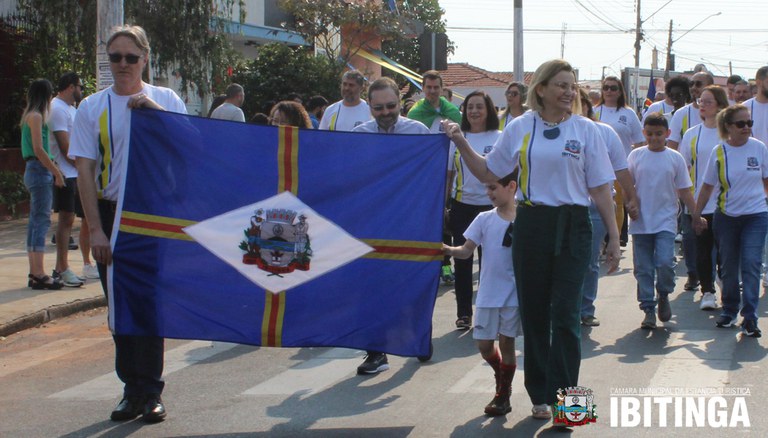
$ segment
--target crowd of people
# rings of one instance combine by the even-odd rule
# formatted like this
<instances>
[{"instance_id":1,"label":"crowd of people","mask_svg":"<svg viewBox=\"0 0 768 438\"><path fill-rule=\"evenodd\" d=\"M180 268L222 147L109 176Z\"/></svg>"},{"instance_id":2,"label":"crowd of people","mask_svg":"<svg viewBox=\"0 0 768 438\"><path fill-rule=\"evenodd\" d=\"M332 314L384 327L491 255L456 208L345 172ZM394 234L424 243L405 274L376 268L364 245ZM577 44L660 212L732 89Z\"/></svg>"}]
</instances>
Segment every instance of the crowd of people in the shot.
<instances>
[{"instance_id":1,"label":"crowd of people","mask_svg":"<svg viewBox=\"0 0 768 438\"><path fill-rule=\"evenodd\" d=\"M716 327L732 327L740 315L743 334L758 338L757 307L768 225L768 147L768 66L756 71L757 94L751 98L749 84L739 77L729 79L727 88L717 87L710 72L698 72L688 79L679 75L665 83L665 96L640 116L629 107L621 79L607 76L598 91L579 88L573 67L562 59L541 64L528 85L514 81L505 89L506 108L498 114L490 96L480 89L468 94L459 108L451 102L438 71L423 73L422 99L403 102L399 87L391 78L378 78L367 87L363 73L352 70L341 76L341 101L330 103L322 96L312 96L304 106L299 96L289 96L254 118L260 123L314 129L391 134L444 134L450 139L446 171L446 210L444 232L442 280L455 282L457 330L472 329L480 354L493 368L497 390L484 412L492 417L510 412L511 383L516 369L514 337L525 335L525 382L534 419L551 419L558 389L577 386L581 359L581 326L600 326L595 311L601 257L609 275L618 268L622 246L632 237L634 274L637 281L637 300L644 315L639 327L650 330L673 317L669 296L675 289L675 239L680 227L688 276L684 289L701 288L701 310L718 309L716 284L719 277L722 308ZM80 239L88 278L100 278L105 291L112 254L110 235L124 173L132 108L146 108L185 113L185 105L174 91L142 82L151 49L144 31L136 25L117 28L106 44L115 85L82 99L82 83L76 74L63 75L55 99L48 80L33 81L22 121L22 153L26 161L25 182L32 198L27 241L30 268L28 283L33 289L55 289L83 284L67 264L66 249L75 214L84 218ZM160 422L167 416L162 400L163 338L115 335L116 371L124 386L123 397L110 416L115 422L141 417L147 422ZM211 118L243 122L244 87L232 83L208 111ZM53 277L44 274L43 253L53 200L59 217L57 262ZM357 374L376 374L390 368L386 353L369 350ZM474 303L473 255L480 259L480 283ZM98 273L88 268L92 251Z\"/></svg>"}]
</instances>

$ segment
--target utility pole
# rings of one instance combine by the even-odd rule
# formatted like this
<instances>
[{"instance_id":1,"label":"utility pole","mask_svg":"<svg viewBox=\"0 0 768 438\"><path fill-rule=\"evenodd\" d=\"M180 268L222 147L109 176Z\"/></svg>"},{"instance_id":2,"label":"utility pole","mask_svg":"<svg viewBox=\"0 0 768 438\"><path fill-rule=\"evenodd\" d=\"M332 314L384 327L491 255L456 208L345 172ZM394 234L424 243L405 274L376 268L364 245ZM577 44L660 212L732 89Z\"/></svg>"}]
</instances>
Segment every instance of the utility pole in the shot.
<instances>
[{"instance_id":1,"label":"utility pole","mask_svg":"<svg viewBox=\"0 0 768 438\"><path fill-rule=\"evenodd\" d=\"M664 77L665 83L669 78L670 71L674 70L674 66L672 60L672 55L671 51L673 41L672 38L673 20L670 20L669 29L668 42L666 64L665 73Z\"/></svg>"},{"instance_id":2,"label":"utility pole","mask_svg":"<svg viewBox=\"0 0 768 438\"><path fill-rule=\"evenodd\" d=\"M641 0L637 0L636 5L636 30L635 53L635 79L634 86L633 107L636 111L638 108L639 80L639 66L640 62L639 58L640 54L641 42L643 38L642 31L641 8Z\"/></svg>"},{"instance_id":3,"label":"utility pole","mask_svg":"<svg viewBox=\"0 0 768 438\"><path fill-rule=\"evenodd\" d=\"M524 79L523 40L523 0L514 0L514 48L513 46L514 56L513 65L515 81L523 83Z\"/></svg>"},{"instance_id":4,"label":"utility pole","mask_svg":"<svg viewBox=\"0 0 768 438\"><path fill-rule=\"evenodd\" d=\"M566 58L564 56L565 41L567 24L566 23L562 23L561 38L561 47L560 58L562 59Z\"/></svg>"},{"instance_id":5,"label":"utility pole","mask_svg":"<svg viewBox=\"0 0 768 438\"><path fill-rule=\"evenodd\" d=\"M106 45L113 27L124 24L124 9L123 0L97 0L97 31L96 42L97 46L96 59L96 72L97 86L98 90L102 90L111 86L114 81L111 73L109 60L107 54Z\"/></svg>"}]
</instances>

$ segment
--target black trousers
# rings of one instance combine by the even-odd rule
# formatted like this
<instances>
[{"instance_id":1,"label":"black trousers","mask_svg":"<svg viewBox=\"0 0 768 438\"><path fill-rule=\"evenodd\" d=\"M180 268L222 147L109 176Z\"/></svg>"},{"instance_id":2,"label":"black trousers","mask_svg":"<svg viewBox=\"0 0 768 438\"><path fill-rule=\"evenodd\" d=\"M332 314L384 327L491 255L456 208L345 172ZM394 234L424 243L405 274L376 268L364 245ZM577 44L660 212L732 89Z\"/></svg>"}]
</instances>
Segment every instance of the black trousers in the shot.
<instances>
[{"instance_id":1,"label":"black trousers","mask_svg":"<svg viewBox=\"0 0 768 438\"><path fill-rule=\"evenodd\" d=\"M152 336L113 335L115 346L115 372L124 384L124 397L137 397L162 394L164 386L162 376L164 361L164 338ZM107 237L110 237L115 214L115 204L108 201L99 201L99 211L103 229ZM97 263L104 294L107 295L107 265Z\"/></svg>"},{"instance_id":2,"label":"black trousers","mask_svg":"<svg viewBox=\"0 0 768 438\"><path fill-rule=\"evenodd\" d=\"M457 318L473 315L472 305L473 291L473 280L472 276L473 262L473 257L466 259L462 259L454 258L455 291L457 307ZM452 236L453 246L460 246L464 244L466 240L463 234L474 219L482 212L492 209L493 205L474 205L462 203L452 199L449 220L449 226ZM478 248L479 263L482 264L482 255L481 248Z\"/></svg>"},{"instance_id":3,"label":"black trousers","mask_svg":"<svg viewBox=\"0 0 768 438\"><path fill-rule=\"evenodd\" d=\"M587 206L568 205L556 207L520 205L518 209L514 230L513 259L524 335L525 387L533 404L554 404L557 390L577 386L581 359L581 330L580 326L581 288L590 258L592 229Z\"/></svg>"}]
</instances>

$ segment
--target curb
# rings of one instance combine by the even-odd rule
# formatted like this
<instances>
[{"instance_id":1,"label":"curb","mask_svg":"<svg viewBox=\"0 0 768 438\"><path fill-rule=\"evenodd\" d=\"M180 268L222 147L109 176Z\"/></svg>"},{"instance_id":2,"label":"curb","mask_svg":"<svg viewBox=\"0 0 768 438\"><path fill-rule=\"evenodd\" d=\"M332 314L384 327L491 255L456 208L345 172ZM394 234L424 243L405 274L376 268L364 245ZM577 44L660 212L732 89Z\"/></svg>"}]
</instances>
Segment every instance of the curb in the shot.
<instances>
[{"instance_id":1,"label":"curb","mask_svg":"<svg viewBox=\"0 0 768 438\"><path fill-rule=\"evenodd\" d=\"M31 328L36 327L53 320L66 317L81 312L97 308L106 306L106 297L102 296L79 300L72 302L53 306L16 319L8 323L0 325L0 337L6 337L12 334Z\"/></svg>"}]
</instances>

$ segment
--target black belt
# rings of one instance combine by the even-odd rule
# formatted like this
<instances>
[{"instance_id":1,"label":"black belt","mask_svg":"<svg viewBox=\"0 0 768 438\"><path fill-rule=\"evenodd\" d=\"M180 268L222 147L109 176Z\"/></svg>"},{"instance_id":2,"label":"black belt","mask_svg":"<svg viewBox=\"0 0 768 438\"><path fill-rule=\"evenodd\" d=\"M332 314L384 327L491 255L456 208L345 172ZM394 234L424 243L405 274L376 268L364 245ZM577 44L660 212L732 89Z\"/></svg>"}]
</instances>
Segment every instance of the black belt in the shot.
<instances>
[{"instance_id":1,"label":"black belt","mask_svg":"<svg viewBox=\"0 0 768 438\"><path fill-rule=\"evenodd\" d=\"M30 161L37 160L39 159L35 156L30 156L32 157L26 157L25 156L24 161Z\"/></svg>"}]
</instances>

